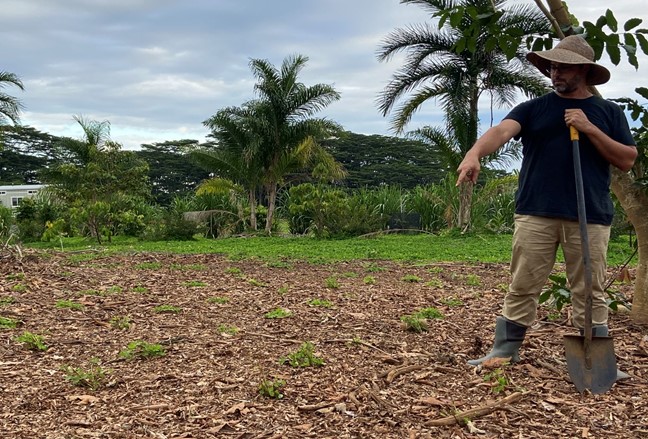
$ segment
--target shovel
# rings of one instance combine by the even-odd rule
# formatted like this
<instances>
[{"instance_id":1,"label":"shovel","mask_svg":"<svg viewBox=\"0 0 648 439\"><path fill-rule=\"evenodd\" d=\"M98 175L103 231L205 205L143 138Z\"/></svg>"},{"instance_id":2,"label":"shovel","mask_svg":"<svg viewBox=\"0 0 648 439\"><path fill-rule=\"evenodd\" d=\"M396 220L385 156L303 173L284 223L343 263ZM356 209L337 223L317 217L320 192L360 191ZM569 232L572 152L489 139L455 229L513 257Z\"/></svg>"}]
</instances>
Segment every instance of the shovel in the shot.
<instances>
[{"instance_id":1,"label":"shovel","mask_svg":"<svg viewBox=\"0 0 648 439\"><path fill-rule=\"evenodd\" d=\"M585 291L585 319L583 336L569 335L564 336L564 341L568 371L572 381L581 394L587 389L593 394L601 394L610 389L616 380L617 368L612 337L592 336L592 271L589 248L582 173L579 150L579 134L576 128L570 126L570 136L573 146L573 154L578 210L578 215L584 271Z\"/></svg>"}]
</instances>

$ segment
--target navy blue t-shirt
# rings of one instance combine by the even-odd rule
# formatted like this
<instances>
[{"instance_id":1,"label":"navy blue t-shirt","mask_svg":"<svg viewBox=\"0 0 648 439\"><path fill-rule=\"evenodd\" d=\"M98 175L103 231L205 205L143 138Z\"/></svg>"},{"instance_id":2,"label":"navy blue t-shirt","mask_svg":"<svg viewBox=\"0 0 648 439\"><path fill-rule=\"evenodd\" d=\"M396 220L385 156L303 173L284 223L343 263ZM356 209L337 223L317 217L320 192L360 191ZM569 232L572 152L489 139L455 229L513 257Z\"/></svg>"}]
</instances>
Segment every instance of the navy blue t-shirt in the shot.
<instances>
[{"instance_id":1,"label":"navy blue t-shirt","mask_svg":"<svg viewBox=\"0 0 648 439\"><path fill-rule=\"evenodd\" d=\"M572 220L578 220L572 145L568 128L564 120L565 109L582 109L590 121L611 138L625 145L635 145L624 114L618 105L596 96L585 99L564 99L553 92L517 105L505 118L517 121L522 127L519 136L523 145L523 157L516 196L516 213ZM580 156L583 176L587 223L611 225L614 210L610 195L610 164L603 158L585 135L580 133Z\"/></svg>"}]
</instances>

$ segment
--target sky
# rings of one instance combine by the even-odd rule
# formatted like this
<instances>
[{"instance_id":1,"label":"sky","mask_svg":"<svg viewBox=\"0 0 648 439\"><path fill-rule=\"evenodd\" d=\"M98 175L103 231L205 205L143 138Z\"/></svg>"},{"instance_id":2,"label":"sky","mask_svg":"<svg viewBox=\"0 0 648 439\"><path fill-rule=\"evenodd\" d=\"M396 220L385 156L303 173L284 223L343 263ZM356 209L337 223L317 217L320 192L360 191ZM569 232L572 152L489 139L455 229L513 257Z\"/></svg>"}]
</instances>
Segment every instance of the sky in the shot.
<instances>
[{"instance_id":1,"label":"sky","mask_svg":"<svg viewBox=\"0 0 648 439\"><path fill-rule=\"evenodd\" d=\"M54 135L81 138L83 133L72 117L78 115L90 120L110 121L111 138L128 149L138 149L140 144L185 139L204 140L208 132L202 122L224 107L240 105L254 97L254 80L249 65L250 59L266 59L278 68L287 56L299 54L310 58L298 79L307 85L321 83L333 85L342 97L317 115L337 121L347 130L363 134L393 135L388 117L382 117L376 106L376 97L401 65L403 58L397 56L386 62L378 62L375 52L387 35L396 29L430 21L430 17L420 6L401 4L397 0L0 0L2 39L0 46L0 70L16 74L24 82L25 92L9 86L2 91L20 99L25 107L21 117L22 123ZM648 9L638 6L647 0L570 0L571 11L581 20L595 21L610 6L621 22L633 16L645 19L641 27L648 27ZM639 55L639 72L625 63L615 68L606 58L601 62L612 70L612 81L598 88L605 97L637 96L634 87L646 86L647 56ZM441 124L442 113L434 101L426 102L406 128ZM482 131L486 129L491 115L483 114ZM495 114L495 123L507 112L501 110Z\"/></svg>"}]
</instances>

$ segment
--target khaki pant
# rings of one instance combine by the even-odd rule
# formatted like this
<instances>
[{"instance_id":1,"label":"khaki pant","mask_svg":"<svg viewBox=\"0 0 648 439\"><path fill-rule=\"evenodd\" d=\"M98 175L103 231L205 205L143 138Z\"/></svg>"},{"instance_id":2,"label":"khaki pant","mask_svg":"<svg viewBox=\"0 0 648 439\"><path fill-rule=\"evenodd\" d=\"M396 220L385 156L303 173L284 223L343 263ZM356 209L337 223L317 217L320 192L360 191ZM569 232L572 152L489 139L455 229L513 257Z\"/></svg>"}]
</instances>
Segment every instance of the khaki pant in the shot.
<instances>
[{"instance_id":1,"label":"khaki pant","mask_svg":"<svg viewBox=\"0 0 648 439\"><path fill-rule=\"evenodd\" d=\"M580 239L579 222L525 215L515 215L515 229L513 239L511 270L512 278L508 293L505 298L502 314L505 318L524 326L531 326L536 318L539 296L554 266L558 244L562 247L566 266L567 278L572 295L573 325L578 328L584 328L584 271ZM606 269L606 259L610 230L610 226L588 224L588 233L592 271L593 306L592 311L592 325L607 325L608 309L604 288Z\"/></svg>"}]
</instances>

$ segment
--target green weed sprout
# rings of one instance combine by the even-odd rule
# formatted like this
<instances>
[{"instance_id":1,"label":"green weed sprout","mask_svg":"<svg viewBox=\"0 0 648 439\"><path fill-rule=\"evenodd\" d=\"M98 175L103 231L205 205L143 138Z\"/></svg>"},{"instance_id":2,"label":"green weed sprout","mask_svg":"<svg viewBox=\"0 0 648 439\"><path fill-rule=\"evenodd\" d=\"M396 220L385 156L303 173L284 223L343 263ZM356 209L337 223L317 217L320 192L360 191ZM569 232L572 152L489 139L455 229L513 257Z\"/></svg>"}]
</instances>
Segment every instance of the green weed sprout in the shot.
<instances>
[{"instance_id":1,"label":"green weed sprout","mask_svg":"<svg viewBox=\"0 0 648 439\"><path fill-rule=\"evenodd\" d=\"M323 359L314 355L314 345L310 342L306 342L301 345L299 350L280 360L280 364L288 364L292 367L321 367L324 363Z\"/></svg>"},{"instance_id":2,"label":"green weed sprout","mask_svg":"<svg viewBox=\"0 0 648 439\"><path fill-rule=\"evenodd\" d=\"M46 345L42 336L31 333L32 332L25 331L24 333L16 337L15 340L24 344L27 349L35 351L44 351L50 348Z\"/></svg>"},{"instance_id":3,"label":"green weed sprout","mask_svg":"<svg viewBox=\"0 0 648 439\"><path fill-rule=\"evenodd\" d=\"M164 356L166 353L164 347L158 344L152 344L141 340L137 340L129 343L126 348L119 352L119 358L130 360L136 358L150 358Z\"/></svg>"}]
</instances>

